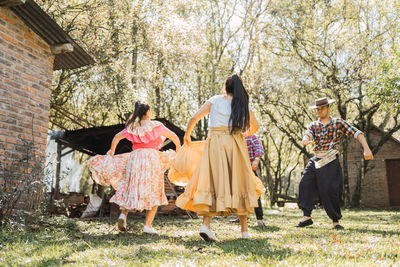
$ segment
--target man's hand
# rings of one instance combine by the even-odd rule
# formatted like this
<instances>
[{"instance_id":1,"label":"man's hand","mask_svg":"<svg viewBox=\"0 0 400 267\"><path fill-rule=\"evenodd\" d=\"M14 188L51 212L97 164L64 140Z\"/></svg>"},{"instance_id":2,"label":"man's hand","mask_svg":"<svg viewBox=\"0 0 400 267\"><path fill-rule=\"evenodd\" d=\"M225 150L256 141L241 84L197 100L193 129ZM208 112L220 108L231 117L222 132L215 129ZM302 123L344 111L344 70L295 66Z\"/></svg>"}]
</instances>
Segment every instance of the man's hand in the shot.
<instances>
[{"instance_id":1,"label":"man's hand","mask_svg":"<svg viewBox=\"0 0 400 267\"><path fill-rule=\"evenodd\" d=\"M374 158L374 157L370 149L369 148L365 148L367 149L364 149L364 159L367 160L373 160Z\"/></svg>"},{"instance_id":2,"label":"man's hand","mask_svg":"<svg viewBox=\"0 0 400 267\"><path fill-rule=\"evenodd\" d=\"M107 153L107 155L109 155L113 156L115 152L110 149Z\"/></svg>"},{"instance_id":3,"label":"man's hand","mask_svg":"<svg viewBox=\"0 0 400 267\"><path fill-rule=\"evenodd\" d=\"M254 159L251 165L252 165L253 172L254 171L258 169L259 162L259 159L257 158L255 159Z\"/></svg>"}]
</instances>

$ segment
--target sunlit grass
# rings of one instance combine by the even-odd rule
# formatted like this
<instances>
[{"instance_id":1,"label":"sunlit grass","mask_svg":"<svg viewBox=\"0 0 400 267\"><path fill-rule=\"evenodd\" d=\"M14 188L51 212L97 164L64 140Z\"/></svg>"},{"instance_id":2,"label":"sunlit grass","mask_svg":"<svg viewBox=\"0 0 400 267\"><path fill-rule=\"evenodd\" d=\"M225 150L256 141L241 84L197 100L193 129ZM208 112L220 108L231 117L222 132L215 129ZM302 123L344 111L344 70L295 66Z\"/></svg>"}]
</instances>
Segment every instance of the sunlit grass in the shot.
<instances>
[{"instance_id":1,"label":"sunlit grass","mask_svg":"<svg viewBox=\"0 0 400 267\"><path fill-rule=\"evenodd\" d=\"M177 266L196 265L241 266L282 265L286 266L299 265L350 265L374 266L391 265L399 265L400 229L400 213L393 211L357 210L344 210L342 223L347 229L343 231L334 231L328 218L322 210L315 211L313 216L315 223L310 228L300 229L293 227L301 216L298 209L284 209L280 210L265 210L265 227L254 227L255 217L251 216L249 221L251 240L240 239L240 228L238 224L230 223L228 218L216 218L211 225L220 242L211 244L205 243L198 234L201 220L186 219L181 217L157 216L154 225L160 235L154 236L142 234L143 218L139 216L128 218L128 233L117 233L115 220L107 219L80 220L61 217L46 218L38 230L26 230L19 227L0 229L0 265L7 266L50 266L58 265L85 266L103 266L158 265Z\"/></svg>"}]
</instances>

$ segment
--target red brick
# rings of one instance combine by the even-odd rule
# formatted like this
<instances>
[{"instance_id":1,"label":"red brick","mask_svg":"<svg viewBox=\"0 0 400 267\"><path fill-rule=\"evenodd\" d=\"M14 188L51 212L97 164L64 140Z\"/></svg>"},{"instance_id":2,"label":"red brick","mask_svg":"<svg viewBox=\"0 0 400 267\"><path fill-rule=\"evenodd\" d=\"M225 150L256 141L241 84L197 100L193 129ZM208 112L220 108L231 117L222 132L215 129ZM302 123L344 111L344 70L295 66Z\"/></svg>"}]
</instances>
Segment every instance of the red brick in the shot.
<instances>
[{"instance_id":1,"label":"red brick","mask_svg":"<svg viewBox=\"0 0 400 267\"><path fill-rule=\"evenodd\" d=\"M43 154L45 150L47 138L49 116L49 107L52 83L54 55L52 55L48 44L26 26L10 9L1 7L0 10L0 160L10 158L19 157L22 147L18 137L20 136L27 140L31 140L34 135L34 140L37 145L39 154ZM32 118L34 119L33 134L31 133L32 125Z\"/></svg>"},{"instance_id":2,"label":"red brick","mask_svg":"<svg viewBox=\"0 0 400 267\"><path fill-rule=\"evenodd\" d=\"M24 32L24 37L29 40L29 41L34 42L34 36L33 32L26 32L25 34Z\"/></svg>"},{"instance_id":3,"label":"red brick","mask_svg":"<svg viewBox=\"0 0 400 267\"><path fill-rule=\"evenodd\" d=\"M25 119L25 117L18 113L10 112L8 113L8 117L13 118L17 120L21 120Z\"/></svg>"},{"instance_id":4,"label":"red brick","mask_svg":"<svg viewBox=\"0 0 400 267\"><path fill-rule=\"evenodd\" d=\"M9 16L3 15L5 14L0 13L0 18L8 23L13 25L16 24L16 20L12 18Z\"/></svg>"},{"instance_id":5,"label":"red brick","mask_svg":"<svg viewBox=\"0 0 400 267\"><path fill-rule=\"evenodd\" d=\"M8 85L9 85L16 88L21 88L21 84L17 83L14 81L7 79L5 79L5 84Z\"/></svg>"},{"instance_id":6,"label":"red brick","mask_svg":"<svg viewBox=\"0 0 400 267\"><path fill-rule=\"evenodd\" d=\"M17 41L8 35L4 34L5 33L0 33L0 37L15 45L17 44Z\"/></svg>"}]
</instances>

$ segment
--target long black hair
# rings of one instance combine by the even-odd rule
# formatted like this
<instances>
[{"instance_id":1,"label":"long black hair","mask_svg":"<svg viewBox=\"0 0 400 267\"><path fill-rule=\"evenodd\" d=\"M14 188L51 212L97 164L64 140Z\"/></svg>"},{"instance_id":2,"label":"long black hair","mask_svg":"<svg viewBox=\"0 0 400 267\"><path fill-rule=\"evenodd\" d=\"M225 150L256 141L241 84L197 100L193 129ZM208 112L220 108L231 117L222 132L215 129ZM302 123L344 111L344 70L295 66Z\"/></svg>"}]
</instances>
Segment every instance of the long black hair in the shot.
<instances>
[{"instance_id":1,"label":"long black hair","mask_svg":"<svg viewBox=\"0 0 400 267\"><path fill-rule=\"evenodd\" d=\"M139 124L142 119L150 109L150 106L147 104L141 103L138 101L136 102L135 103L134 112L132 113L128 119L125 124L125 127L131 126L136 120L138 117L139 119Z\"/></svg>"},{"instance_id":2,"label":"long black hair","mask_svg":"<svg viewBox=\"0 0 400 267\"><path fill-rule=\"evenodd\" d=\"M239 130L243 132L247 130L250 124L249 105L249 97L247 92L243 84L242 80L237 74L233 74L226 79L225 84L225 91L233 96L231 104L231 114L229 120L231 127L231 135L234 131Z\"/></svg>"}]
</instances>

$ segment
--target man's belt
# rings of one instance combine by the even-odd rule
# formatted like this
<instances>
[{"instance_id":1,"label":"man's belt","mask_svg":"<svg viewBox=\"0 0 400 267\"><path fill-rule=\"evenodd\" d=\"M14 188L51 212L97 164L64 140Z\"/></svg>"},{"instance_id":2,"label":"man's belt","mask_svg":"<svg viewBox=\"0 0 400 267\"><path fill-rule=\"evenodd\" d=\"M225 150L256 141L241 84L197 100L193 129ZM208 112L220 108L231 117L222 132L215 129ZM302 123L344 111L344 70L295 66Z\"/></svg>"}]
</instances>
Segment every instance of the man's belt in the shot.
<instances>
[{"instance_id":1,"label":"man's belt","mask_svg":"<svg viewBox=\"0 0 400 267\"><path fill-rule=\"evenodd\" d=\"M336 159L339 152L340 151L333 149L331 149L327 151L315 151L315 157L321 159L315 162L315 166L317 169L322 167L335 160Z\"/></svg>"}]
</instances>

